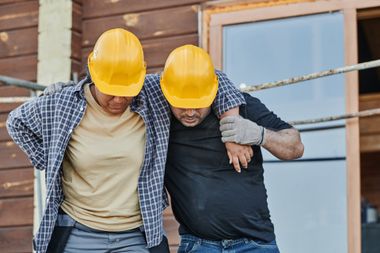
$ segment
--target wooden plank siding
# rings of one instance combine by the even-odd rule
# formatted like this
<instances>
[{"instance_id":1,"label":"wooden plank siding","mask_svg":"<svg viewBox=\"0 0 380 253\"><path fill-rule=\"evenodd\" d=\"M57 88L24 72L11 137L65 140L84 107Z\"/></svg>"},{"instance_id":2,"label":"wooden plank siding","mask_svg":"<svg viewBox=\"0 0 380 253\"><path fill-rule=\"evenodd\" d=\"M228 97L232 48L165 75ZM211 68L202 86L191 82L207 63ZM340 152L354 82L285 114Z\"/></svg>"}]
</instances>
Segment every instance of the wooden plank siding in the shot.
<instances>
[{"instance_id":1,"label":"wooden plank siding","mask_svg":"<svg viewBox=\"0 0 380 253\"><path fill-rule=\"evenodd\" d=\"M24 153L12 141L6 130L5 122L9 112L20 104L12 103L14 104L0 104L0 249L6 249L7 252L32 252L33 210L33 181L34 175L32 166ZM38 0L0 0L0 75L4 75L32 81L36 81L37 71L38 29L38 9L39 5ZM29 90L0 84L0 97L25 96L30 96Z\"/></svg>"}]
</instances>

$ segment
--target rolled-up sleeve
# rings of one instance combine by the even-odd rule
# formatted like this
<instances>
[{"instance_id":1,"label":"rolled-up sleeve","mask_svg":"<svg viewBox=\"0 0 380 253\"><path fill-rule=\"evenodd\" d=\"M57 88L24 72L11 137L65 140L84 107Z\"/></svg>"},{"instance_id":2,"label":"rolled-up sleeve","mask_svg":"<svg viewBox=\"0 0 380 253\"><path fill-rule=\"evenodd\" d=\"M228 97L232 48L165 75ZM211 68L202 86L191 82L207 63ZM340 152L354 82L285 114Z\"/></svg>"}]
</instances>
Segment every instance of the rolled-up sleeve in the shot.
<instances>
[{"instance_id":1,"label":"rolled-up sleeve","mask_svg":"<svg viewBox=\"0 0 380 253\"><path fill-rule=\"evenodd\" d=\"M46 168L44 156L43 141L42 136L40 115L38 110L37 99L33 99L33 100L22 105L11 112L8 117L6 125L9 134L17 145L26 153L34 167L37 169L42 170Z\"/></svg>"},{"instance_id":2,"label":"rolled-up sleeve","mask_svg":"<svg viewBox=\"0 0 380 253\"><path fill-rule=\"evenodd\" d=\"M246 104L245 99L242 93L236 88L232 82L226 75L226 74L220 71L216 71L218 79L219 86L218 90L217 95L213 103L212 107L217 116L220 116L227 111L233 108L238 107L243 104Z\"/></svg>"}]
</instances>

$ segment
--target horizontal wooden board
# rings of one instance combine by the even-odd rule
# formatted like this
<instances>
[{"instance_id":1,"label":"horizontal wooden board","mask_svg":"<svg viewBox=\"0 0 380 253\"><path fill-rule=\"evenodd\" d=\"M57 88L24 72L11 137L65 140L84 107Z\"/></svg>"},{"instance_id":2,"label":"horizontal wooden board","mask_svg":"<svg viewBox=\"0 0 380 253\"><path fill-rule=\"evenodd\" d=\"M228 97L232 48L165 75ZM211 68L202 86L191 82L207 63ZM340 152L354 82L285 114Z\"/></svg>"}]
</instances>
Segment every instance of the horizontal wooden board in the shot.
<instances>
[{"instance_id":1,"label":"horizontal wooden board","mask_svg":"<svg viewBox=\"0 0 380 253\"><path fill-rule=\"evenodd\" d=\"M37 55L29 55L27 56L14 57L10 58L0 59L0 71L1 75L9 76L12 77L25 80L34 81L36 80L37 72Z\"/></svg>"},{"instance_id":2,"label":"horizontal wooden board","mask_svg":"<svg viewBox=\"0 0 380 253\"><path fill-rule=\"evenodd\" d=\"M30 92L31 93L29 89L16 87L12 86L8 86L2 85L4 86L0 86L0 97L6 97L23 96L30 96Z\"/></svg>"},{"instance_id":3,"label":"horizontal wooden board","mask_svg":"<svg viewBox=\"0 0 380 253\"><path fill-rule=\"evenodd\" d=\"M208 0L161 0L157 1L147 0L138 0L140 1L132 0L125 0L121 1L115 0L116 1L104 0L83 0L83 18L88 19L88 18L101 17L120 14L127 13L138 12L155 9L159 9L185 5L201 3L201 2L205 2Z\"/></svg>"},{"instance_id":4,"label":"horizontal wooden board","mask_svg":"<svg viewBox=\"0 0 380 253\"><path fill-rule=\"evenodd\" d=\"M119 27L128 29L141 39L164 37L183 34L196 33L198 29L197 24L197 6L186 6L182 7L159 10L131 14L127 14L111 17L88 20L83 20L83 46L90 47L94 45L98 37L105 31L112 28Z\"/></svg>"},{"instance_id":5,"label":"horizontal wooden board","mask_svg":"<svg viewBox=\"0 0 380 253\"><path fill-rule=\"evenodd\" d=\"M360 133L361 137L363 135L380 134L380 116L374 116L370 117L360 118L359 123L360 129Z\"/></svg>"},{"instance_id":6,"label":"horizontal wooden board","mask_svg":"<svg viewBox=\"0 0 380 253\"><path fill-rule=\"evenodd\" d=\"M198 37L196 33L188 35L175 36L167 38L156 39L144 41L142 43L144 51L145 60L148 68L157 68L161 69L161 66L164 66L166 60L171 51L178 47L186 44L190 44L197 45L198 41ZM86 64L89 53L92 51L92 47L88 47L83 49L83 53L82 64Z\"/></svg>"},{"instance_id":7,"label":"horizontal wooden board","mask_svg":"<svg viewBox=\"0 0 380 253\"><path fill-rule=\"evenodd\" d=\"M373 93L375 94L365 95L360 95L359 100L359 109L362 110L372 109L376 108L380 108L380 94L378 93Z\"/></svg>"},{"instance_id":8,"label":"horizontal wooden board","mask_svg":"<svg viewBox=\"0 0 380 253\"><path fill-rule=\"evenodd\" d=\"M25 253L26 252L31 253L32 251L33 226L24 226L22 227L4 228L0 228L0 249L1 249L5 250L1 252L21 252Z\"/></svg>"},{"instance_id":9,"label":"horizontal wooden board","mask_svg":"<svg viewBox=\"0 0 380 253\"><path fill-rule=\"evenodd\" d=\"M158 66L160 67L151 68L147 68L147 73L149 74L154 73L152 74L162 72L164 68L164 66Z\"/></svg>"},{"instance_id":10,"label":"horizontal wooden board","mask_svg":"<svg viewBox=\"0 0 380 253\"><path fill-rule=\"evenodd\" d=\"M0 198L4 197L8 197L33 196L34 182L33 184L34 176L34 170L31 166L30 168L19 169L7 170L0 170Z\"/></svg>"},{"instance_id":11,"label":"horizontal wooden board","mask_svg":"<svg viewBox=\"0 0 380 253\"><path fill-rule=\"evenodd\" d=\"M0 11L0 31L9 30L17 28L20 28L36 26L38 25L38 13L39 5L38 1L27 1L25 2L15 3L1 6Z\"/></svg>"},{"instance_id":12,"label":"horizontal wooden board","mask_svg":"<svg viewBox=\"0 0 380 253\"><path fill-rule=\"evenodd\" d=\"M13 142L11 141L7 141L9 142L0 142L0 169L4 169L21 168L31 167L31 164L29 160L22 150Z\"/></svg>"},{"instance_id":13,"label":"horizontal wooden board","mask_svg":"<svg viewBox=\"0 0 380 253\"><path fill-rule=\"evenodd\" d=\"M3 103L1 104L0 105L0 114L4 113L8 113L19 106L20 105L22 104L20 103Z\"/></svg>"},{"instance_id":14,"label":"horizontal wooden board","mask_svg":"<svg viewBox=\"0 0 380 253\"><path fill-rule=\"evenodd\" d=\"M33 197L23 197L25 198L5 199L0 199L0 227L18 226L25 225L33 225Z\"/></svg>"},{"instance_id":15,"label":"horizontal wooden board","mask_svg":"<svg viewBox=\"0 0 380 253\"><path fill-rule=\"evenodd\" d=\"M37 27L31 27L33 28L28 28L9 31L5 31L0 33L0 58L5 58L5 57L21 55L30 54L37 54L37 47L38 31Z\"/></svg>"},{"instance_id":16,"label":"horizontal wooden board","mask_svg":"<svg viewBox=\"0 0 380 253\"><path fill-rule=\"evenodd\" d=\"M365 135L360 137L360 151L363 152L376 152L380 151L380 134L375 134L371 135Z\"/></svg>"},{"instance_id":17,"label":"horizontal wooden board","mask_svg":"<svg viewBox=\"0 0 380 253\"><path fill-rule=\"evenodd\" d=\"M4 113L0 114L0 142L7 141L11 140L11 138L8 133L6 127L6 120L8 116L8 114L7 113Z\"/></svg>"}]
</instances>

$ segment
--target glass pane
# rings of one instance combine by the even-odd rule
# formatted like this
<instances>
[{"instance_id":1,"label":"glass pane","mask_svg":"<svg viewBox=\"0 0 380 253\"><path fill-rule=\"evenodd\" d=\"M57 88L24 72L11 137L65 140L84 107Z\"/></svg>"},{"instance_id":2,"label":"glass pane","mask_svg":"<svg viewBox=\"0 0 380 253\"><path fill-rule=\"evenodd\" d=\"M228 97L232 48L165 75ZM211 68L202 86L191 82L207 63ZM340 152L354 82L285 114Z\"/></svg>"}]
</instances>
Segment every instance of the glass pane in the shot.
<instances>
[{"instance_id":1,"label":"glass pane","mask_svg":"<svg viewBox=\"0 0 380 253\"><path fill-rule=\"evenodd\" d=\"M265 163L265 180L268 191L269 204L281 253L323 253L347 252L347 234L346 171L346 150L344 121L321 124L317 126L343 125L342 127L319 131L302 132L302 136L305 147L305 154L303 158L314 159L303 162L295 162ZM344 49L343 16L341 12L306 16L235 25L224 27L223 34L223 62L224 70L235 83L258 84L316 72L344 65ZM255 92L251 94L261 99L263 103L286 121L315 118L345 113L345 95L344 76L340 75L315 80L284 87ZM264 152L265 161L276 160L268 152ZM307 128L316 126L309 124Z\"/></svg>"}]
</instances>

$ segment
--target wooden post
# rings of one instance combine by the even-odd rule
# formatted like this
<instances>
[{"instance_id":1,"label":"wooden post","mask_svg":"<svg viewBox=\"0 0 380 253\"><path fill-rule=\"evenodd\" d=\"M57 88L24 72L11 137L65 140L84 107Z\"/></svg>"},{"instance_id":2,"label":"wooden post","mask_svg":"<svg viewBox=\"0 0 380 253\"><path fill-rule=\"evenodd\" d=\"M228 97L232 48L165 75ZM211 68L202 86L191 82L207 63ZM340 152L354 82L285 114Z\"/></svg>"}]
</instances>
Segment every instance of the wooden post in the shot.
<instances>
[{"instance_id":1,"label":"wooden post","mask_svg":"<svg viewBox=\"0 0 380 253\"><path fill-rule=\"evenodd\" d=\"M70 80L72 62L71 59L72 37L72 19L73 5L72 0L40 0L38 29L39 33L38 40L38 54L37 77L37 83L47 85L59 81L65 82ZM35 170L35 184L34 199L35 203L34 220L34 232L38 228L45 205L46 192L45 183L45 176L44 172Z\"/></svg>"}]
</instances>

